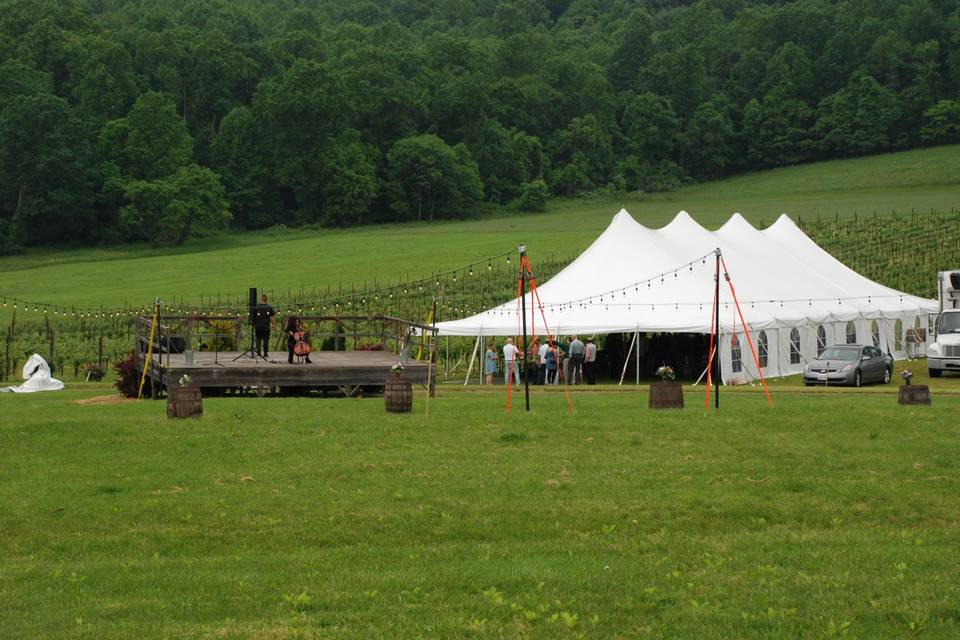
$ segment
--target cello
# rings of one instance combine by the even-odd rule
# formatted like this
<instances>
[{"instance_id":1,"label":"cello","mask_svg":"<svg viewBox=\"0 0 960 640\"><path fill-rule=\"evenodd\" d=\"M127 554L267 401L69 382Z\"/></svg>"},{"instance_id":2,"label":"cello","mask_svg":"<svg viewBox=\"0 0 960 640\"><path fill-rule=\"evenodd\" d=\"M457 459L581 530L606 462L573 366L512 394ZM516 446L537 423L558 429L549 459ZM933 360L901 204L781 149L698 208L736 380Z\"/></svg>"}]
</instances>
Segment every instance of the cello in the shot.
<instances>
[{"instance_id":1,"label":"cello","mask_svg":"<svg viewBox=\"0 0 960 640\"><path fill-rule=\"evenodd\" d=\"M293 355L303 359L308 363L310 363L309 355L312 350L306 338L306 333L303 329L299 319L295 317L291 317L288 321L288 348L290 352L289 360L292 364L292 359Z\"/></svg>"},{"instance_id":2,"label":"cello","mask_svg":"<svg viewBox=\"0 0 960 640\"><path fill-rule=\"evenodd\" d=\"M311 347L306 341L306 335L304 331L298 327L296 331L293 332L293 338L295 342L293 350L296 356L309 359L309 356L311 352Z\"/></svg>"}]
</instances>

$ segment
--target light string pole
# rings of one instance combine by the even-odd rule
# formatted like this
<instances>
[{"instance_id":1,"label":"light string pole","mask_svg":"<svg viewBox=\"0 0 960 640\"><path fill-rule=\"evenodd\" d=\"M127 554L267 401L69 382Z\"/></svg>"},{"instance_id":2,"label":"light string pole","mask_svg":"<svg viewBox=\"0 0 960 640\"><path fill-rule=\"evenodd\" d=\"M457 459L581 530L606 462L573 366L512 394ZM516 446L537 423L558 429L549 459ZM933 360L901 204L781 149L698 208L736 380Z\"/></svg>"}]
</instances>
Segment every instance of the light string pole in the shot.
<instances>
[{"instance_id":1,"label":"light string pole","mask_svg":"<svg viewBox=\"0 0 960 640\"><path fill-rule=\"evenodd\" d=\"M719 247L715 251L715 259L716 267L714 279L715 279L715 295L714 324L717 338L715 348L719 352L720 321L719 317L720 297L719 299L720 283L720 266L722 253ZM714 377L715 401L715 407L718 411L720 404L719 393L719 383L721 372L719 353L714 357L716 369Z\"/></svg>"},{"instance_id":2,"label":"light string pole","mask_svg":"<svg viewBox=\"0 0 960 640\"><path fill-rule=\"evenodd\" d=\"M523 358L523 372L525 396L525 407L527 412L530 412L529 382L529 364L526 360L527 354L527 326L525 296L526 289L527 269L526 249L525 245L519 245L518 250L520 257L520 269L519 273L522 326L522 350L521 354Z\"/></svg>"}]
</instances>

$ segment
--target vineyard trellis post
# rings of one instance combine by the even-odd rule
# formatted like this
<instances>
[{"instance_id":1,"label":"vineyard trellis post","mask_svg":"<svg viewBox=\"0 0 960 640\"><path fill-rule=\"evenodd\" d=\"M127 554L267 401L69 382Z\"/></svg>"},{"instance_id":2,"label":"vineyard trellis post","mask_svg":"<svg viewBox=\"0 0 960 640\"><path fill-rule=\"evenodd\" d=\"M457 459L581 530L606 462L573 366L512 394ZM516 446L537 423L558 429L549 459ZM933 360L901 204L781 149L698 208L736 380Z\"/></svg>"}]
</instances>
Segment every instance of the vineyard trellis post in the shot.
<instances>
[{"instance_id":1,"label":"vineyard trellis post","mask_svg":"<svg viewBox=\"0 0 960 640\"><path fill-rule=\"evenodd\" d=\"M12 333L9 327L6 332L5 345L4 375L4 380L8 379L10 372L10 355L12 339Z\"/></svg>"}]
</instances>

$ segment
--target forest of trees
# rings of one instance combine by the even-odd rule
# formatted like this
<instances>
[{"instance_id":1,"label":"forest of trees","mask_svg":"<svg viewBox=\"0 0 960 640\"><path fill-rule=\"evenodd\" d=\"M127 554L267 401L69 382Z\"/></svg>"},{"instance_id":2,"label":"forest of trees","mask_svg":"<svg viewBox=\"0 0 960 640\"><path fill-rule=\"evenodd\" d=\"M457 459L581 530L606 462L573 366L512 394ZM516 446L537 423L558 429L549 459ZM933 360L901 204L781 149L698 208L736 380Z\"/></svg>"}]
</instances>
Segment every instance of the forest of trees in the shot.
<instances>
[{"instance_id":1,"label":"forest of trees","mask_svg":"<svg viewBox=\"0 0 960 640\"><path fill-rule=\"evenodd\" d=\"M955 0L508 0L1 0L0 5L0 254L35 245L129 242L173 243L226 228L255 229L281 224L329 226L456 217L503 206L536 211L552 195L574 196L598 190L653 191L748 170L960 141L960 3Z\"/></svg>"}]
</instances>

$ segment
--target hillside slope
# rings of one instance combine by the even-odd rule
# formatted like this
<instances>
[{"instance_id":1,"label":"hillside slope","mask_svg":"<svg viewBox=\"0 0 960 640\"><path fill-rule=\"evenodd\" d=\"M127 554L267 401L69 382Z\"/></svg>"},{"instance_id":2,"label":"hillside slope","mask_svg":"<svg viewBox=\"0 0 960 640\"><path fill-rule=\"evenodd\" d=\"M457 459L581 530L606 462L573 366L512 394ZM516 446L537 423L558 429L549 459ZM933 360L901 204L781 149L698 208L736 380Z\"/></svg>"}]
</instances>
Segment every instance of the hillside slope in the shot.
<instances>
[{"instance_id":1,"label":"hillside slope","mask_svg":"<svg viewBox=\"0 0 960 640\"><path fill-rule=\"evenodd\" d=\"M712 183L694 185L666 193L610 197L553 202L546 213L442 223L394 225L318 231L279 230L235 235L193 242L174 250L129 249L38 252L0 260L0 295L63 305L103 306L141 305L155 298L196 300L219 293L241 296L250 285L274 291L334 287L411 280L512 250L525 242L535 264L552 254L555 260L565 259L589 244L622 206L647 226L660 226L683 209L707 227L716 227L737 210L756 224L769 224L782 212L805 219L841 215L939 210L948 212L960 206L960 145L848 160L826 162L751 174Z\"/></svg>"}]
</instances>

